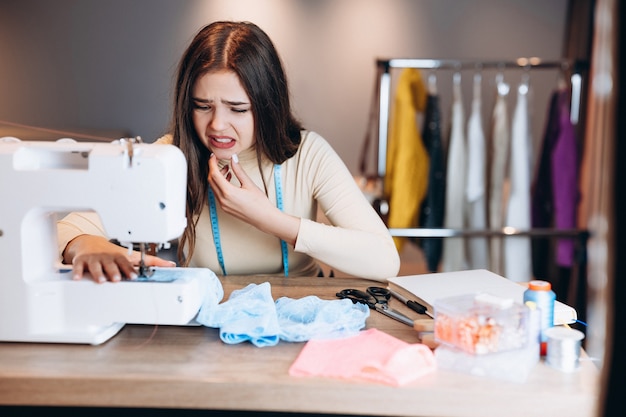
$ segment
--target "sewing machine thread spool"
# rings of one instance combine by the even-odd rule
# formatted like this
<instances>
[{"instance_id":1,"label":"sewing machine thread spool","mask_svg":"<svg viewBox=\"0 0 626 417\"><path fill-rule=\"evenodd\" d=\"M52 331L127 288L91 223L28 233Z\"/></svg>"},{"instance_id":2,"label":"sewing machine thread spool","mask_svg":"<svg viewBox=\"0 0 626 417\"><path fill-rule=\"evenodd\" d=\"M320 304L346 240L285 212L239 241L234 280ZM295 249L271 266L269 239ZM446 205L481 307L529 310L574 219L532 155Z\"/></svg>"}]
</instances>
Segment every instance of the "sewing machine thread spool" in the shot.
<instances>
[{"instance_id":1,"label":"sewing machine thread spool","mask_svg":"<svg viewBox=\"0 0 626 417\"><path fill-rule=\"evenodd\" d=\"M548 365L564 372L573 372L578 368L581 348L581 342L585 335L580 331L566 327L557 326L546 330L545 334L547 338L547 350L546 361Z\"/></svg>"},{"instance_id":2,"label":"sewing machine thread spool","mask_svg":"<svg viewBox=\"0 0 626 417\"><path fill-rule=\"evenodd\" d=\"M533 280L529 282L528 288L523 295L523 300L526 305L529 302L534 303L541 313L541 337L540 352L543 357L545 355L547 347L547 338L545 334L545 331L554 325L554 307L556 296L551 287L551 283L543 280Z\"/></svg>"}]
</instances>

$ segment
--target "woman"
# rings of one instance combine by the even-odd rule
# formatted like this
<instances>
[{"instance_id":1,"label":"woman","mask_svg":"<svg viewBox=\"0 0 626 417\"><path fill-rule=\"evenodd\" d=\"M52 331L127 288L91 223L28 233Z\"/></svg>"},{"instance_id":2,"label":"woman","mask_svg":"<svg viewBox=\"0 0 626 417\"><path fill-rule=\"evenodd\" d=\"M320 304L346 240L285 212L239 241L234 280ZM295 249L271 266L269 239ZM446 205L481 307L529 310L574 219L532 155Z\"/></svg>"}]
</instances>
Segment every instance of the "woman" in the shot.
<instances>
[{"instance_id":1,"label":"woman","mask_svg":"<svg viewBox=\"0 0 626 417\"><path fill-rule=\"evenodd\" d=\"M321 271L317 261L350 275L378 279L395 276L399 269L399 256L388 230L362 194L345 165L325 140L316 133L305 130L291 111L286 77L279 57L269 37L256 25L246 22L215 22L201 29L184 54L179 65L175 91L174 115L171 132L156 143L171 143L180 148L188 161L187 212L188 225L180 239L178 257L180 266L207 267L219 274L282 274L292 276L316 276ZM73 213L58 223L63 262L73 264L74 278L79 279L88 271L97 282L135 277L139 255L109 242L95 213ZM146 264L152 266L172 266L170 261L147 255ZM332 224L316 222L318 205Z\"/></svg>"}]
</instances>

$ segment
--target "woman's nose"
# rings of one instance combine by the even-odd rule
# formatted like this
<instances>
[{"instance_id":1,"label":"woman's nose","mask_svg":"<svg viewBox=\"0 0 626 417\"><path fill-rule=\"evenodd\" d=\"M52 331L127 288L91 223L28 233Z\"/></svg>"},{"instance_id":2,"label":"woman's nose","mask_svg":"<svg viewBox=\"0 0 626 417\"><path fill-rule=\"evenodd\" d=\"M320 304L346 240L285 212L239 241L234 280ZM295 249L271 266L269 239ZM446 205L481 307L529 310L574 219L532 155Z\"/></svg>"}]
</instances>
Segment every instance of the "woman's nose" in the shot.
<instances>
[{"instance_id":1,"label":"woman's nose","mask_svg":"<svg viewBox=\"0 0 626 417\"><path fill-rule=\"evenodd\" d=\"M224 130L227 126L226 118L224 116L223 111L217 110L215 111L214 111L211 119L209 125L212 130L216 131L220 131Z\"/></svg>"}]
</instances>

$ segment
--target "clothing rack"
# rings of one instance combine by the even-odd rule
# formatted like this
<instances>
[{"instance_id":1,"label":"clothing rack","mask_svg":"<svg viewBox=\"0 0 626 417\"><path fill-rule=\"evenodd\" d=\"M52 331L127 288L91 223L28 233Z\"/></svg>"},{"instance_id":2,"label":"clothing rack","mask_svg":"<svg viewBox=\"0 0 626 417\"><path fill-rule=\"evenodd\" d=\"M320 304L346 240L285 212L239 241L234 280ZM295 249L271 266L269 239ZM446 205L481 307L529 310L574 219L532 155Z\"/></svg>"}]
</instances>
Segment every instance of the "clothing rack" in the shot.
<instances>
[{"instance_id":1,"label":"clothing rack","mask_svg":"<svg viewBox=\"0 0 626 417\"><path fill-rule=\"evenodd\" d=\"M379 112L378 125L378 148L377 173L379 178L384 178L386 171L386 157L391 89L391 68L399 69L410 68L435 70L442 69L455 71L493 69L501 70L510 69L518 69L526 71L537 69L558 69L571 72L570 78L572 91L571 113L576 122L581 108L582 88L582 73L589 68L588 62L580 60L573 61L567 60L546 61L534 57L530 58L519 58L513 61L481 60L429 59L411 59L401 58L377 60L378 77L377 84ZM435 229L419 228L389 228L391 235L397 237L425 238L466 237L497 237L516 236L539 237L567 237L578 238L581 245L582 259L586 259L585 249L589 234L588 230L570 229L565 230L553 229L536 229L522 230L509 228L477 230L469 229L451 229L439 228Z\"/></svg>"},{"instance_id":2,"label":"clothing rack","mask_svg":"<svg viewBox=\"0 0 626 417\"><path fill-rule=\"evenodd\" d=\"M529 58L519 58L513 61L509 60L466 60L444 59L412 59L408 58L378 59L376 62L379 76L377 82L379 112L378 123L378 145L377 174L379 178L384 178L386 171L386 157L389 116L389 109L391 97L391 68L401 69L408 68L437 70L442 69L455 71L493 69L501 70L510 69L517 69L528 71L535 69L558 69L571 72L572 103L570 112L577 123L582 95L582 72L588 69L588 62L580 60L573 61L567 60L545 61L535 57ZM540 237L577 237L585 245L590 233L586 230L570 229L566 230L546 229L513 230L509 228L488 230L458 229L395 228L389 228L391 235L397 237L427 238L460 237L494 237L517 236Z\"/></svg>"},{"instance_id":3,"label":"clothing rack","mask_svg":"<svg viewBox=\"0 0 626 417\"><path fill-rule=\"evenodd\" d=\"M435 59L409 59L405 58L385 59L377 59L377 65L379 77L377 81L377 87L379 99L378 148L377 173L380 178L384 178L386 171L386 156L389 115L389 108L391 96L391 76L390 69L395 68L400 69L409 68L437 70L444 69L458 71L472 69L478 71L485 69L495 69L499 70L512 69L519 69L527 71L534 69L559 69L572 72L570 79L572 88L571 113L573 122L577 122L580 109L582 86L582 72L588 68L588 62L579 60L575 61L567 60L545 61L535 57L529 58L519 58L514 61Z\"/></svg>"}]
</instances>

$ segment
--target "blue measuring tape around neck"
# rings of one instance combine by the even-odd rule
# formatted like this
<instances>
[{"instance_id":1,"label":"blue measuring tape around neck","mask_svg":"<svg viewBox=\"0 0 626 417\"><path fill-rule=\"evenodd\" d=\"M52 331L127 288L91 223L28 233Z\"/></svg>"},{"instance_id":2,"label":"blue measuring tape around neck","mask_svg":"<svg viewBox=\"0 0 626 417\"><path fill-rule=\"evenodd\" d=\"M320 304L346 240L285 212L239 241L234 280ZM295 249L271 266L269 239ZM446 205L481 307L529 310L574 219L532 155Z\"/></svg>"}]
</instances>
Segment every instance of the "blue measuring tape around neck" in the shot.
<instances>
[{"instance_id":1,"label":"blue measuring tape around neck","mask_svg":"<svg viewBox=\"0 0 626 417\"><path fill-rule=\"evenodd\" d=\"M208 199L210 211L211 226L218 259L223 275L227 275L221 243L221 238L219 228L215 199L212 189L209 186L208 191ZM275 163L274 168L274 178L277 203L277 208L283 212L282 178L281 173L281 166ZM283 264L284 276L288 276L288 252L287 243L282 239L280 240Z\"/></svg>"}]
</instances>

